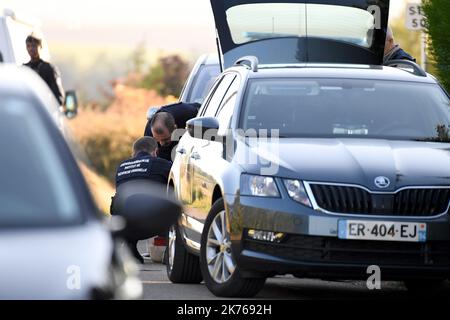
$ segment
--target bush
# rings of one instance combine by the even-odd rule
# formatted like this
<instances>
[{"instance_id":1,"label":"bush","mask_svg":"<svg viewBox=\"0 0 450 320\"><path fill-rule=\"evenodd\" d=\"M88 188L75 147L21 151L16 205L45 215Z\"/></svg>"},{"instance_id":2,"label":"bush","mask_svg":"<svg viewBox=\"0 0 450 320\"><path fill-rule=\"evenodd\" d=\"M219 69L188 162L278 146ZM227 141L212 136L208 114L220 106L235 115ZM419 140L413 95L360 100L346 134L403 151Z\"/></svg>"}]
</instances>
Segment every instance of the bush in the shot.
<instances>
[{"instance_id":1,"label":"bush","mask_svg":"<svg viewBox=\"0 0 450 320\"><path fill-rule=\"evenodd\" d=\"M178 55L169 55L159 59L157 64L150 69L148 74L144 76L144 78L141 84L143 88L156 90L160 95L165 96L171 95L175 96L179 96L189 72L189 64Z\"/></svg>"},{"instance_id":2,"label":"bush","mask_svg":"<svg viewBox=\"0 0 450 320\"><path fill-rule=\"evenodd\" d=\"M423 0L423 8L427 17L427 31L431 39L430 44L432 54L436 63L437 71L440 80L446 89L450 91L450 0Z\"/></svg>"},{"instance_id":3,"label":"bush","mask_svg":"<svg viewBox=\"0 0 450 320\"><path fill-rule=\"evenodd\" d=\"M130 157L131 155L131 144L139 137L130 135L125 131L111 131L104 133L97 133L87 137L82 141L85 151L94 167L99 174L107 177L109 181L114 181L116 170L120 162Z\"/></svg>"},{"instance_id":4,"label":"bush","mask_svg":"<svg viewBox=\"0 0 450 320\"><path fill-rule=\"evenodd\" d=\"M88 110L84 109L80 111L77 117L69 122L70 126L75 138L87 155L95 171L105 177L112 183L114 183L116 170L119 163L124 160L131 157L133 142L143 135L145 126L147 122L146 115L148 106L159 106L173 102L173 97L162 98L153 91L133 88L117 85L114 90L116 96L112 104L106 111L96 110Z\"/></svg>"}]
</instances>

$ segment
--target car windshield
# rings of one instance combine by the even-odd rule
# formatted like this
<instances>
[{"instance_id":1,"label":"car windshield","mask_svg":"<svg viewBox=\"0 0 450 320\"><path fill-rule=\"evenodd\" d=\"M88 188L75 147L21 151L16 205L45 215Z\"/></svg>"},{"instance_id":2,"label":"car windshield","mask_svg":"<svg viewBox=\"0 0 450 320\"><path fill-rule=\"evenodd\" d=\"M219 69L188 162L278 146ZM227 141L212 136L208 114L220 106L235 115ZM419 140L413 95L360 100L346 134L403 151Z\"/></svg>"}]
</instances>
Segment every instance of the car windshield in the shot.
<instances>
[{"instance_id":1,"label":"car windshield","mask_svg":"<svg viewBox=\"0 0 450 320\"><path fill-rule=\"evenodd\" d=\"M201 65L197 74L194 80L193 86L192 86L188 95L187 102L194 103L194 102L198 103L202 103L205 96L211 87L217 77L220 73L220 69L218 64L216 65Z\"/></svg>"},{"instance_id":2,"label":"car windshield","mask_svg":"<svg viewBox=\"0 0 450 320\"><path fill-rule=\"evenodd\" d=\"M277 134L281 137L329 137L402 139L446 142L450 141L449 131L450 127L450 109L448 97L438 85L412 82L350 79L346 80L340 79L254 79L249 82L241 116L241 128L245 130L254 129L258 132L262 129L277 130L272 135Z\"/></svg>"},{"instance_id":3,"label":"car windshield","mask_svg":"<svg viewBox=\"0 0 450 320\"><path fill-rule=\"evenodd\" d=\"M263 39L287 37L314 37L332 39L339 41L347 42L368 48L372 45L373 29L375 25L375 19L369 11L350 7L336 5L281 3L259 3L234 6L227 10L226 15L234 44L240 44Z\"/></svg>"},{"instance_id":4,"label":"car windshield","mask_svg":"<svg viewBox=\"0 0 450 320\"><path fill-rule=\"evenodd\" d=\"M72 224L82 222L81 211L74 196L75 192L71 184L55 142L45 124L44 120L35 109L33 103L27 101L22 98L1 96L0 102L0 227L37 227Z\"/></svg>"}]
</instances>

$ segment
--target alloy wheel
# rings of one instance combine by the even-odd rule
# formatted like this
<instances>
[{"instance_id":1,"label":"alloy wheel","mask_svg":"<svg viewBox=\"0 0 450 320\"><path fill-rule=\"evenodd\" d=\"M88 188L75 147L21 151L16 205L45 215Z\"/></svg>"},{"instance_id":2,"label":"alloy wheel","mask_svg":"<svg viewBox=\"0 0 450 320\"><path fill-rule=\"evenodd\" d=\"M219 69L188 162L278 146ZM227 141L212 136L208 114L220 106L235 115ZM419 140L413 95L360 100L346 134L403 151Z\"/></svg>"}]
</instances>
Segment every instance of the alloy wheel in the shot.
<instances>
[{"instance_id":1,"label":"alloy wheel","mask_svg":"<svg viewBox=\"0 0 450 320\"><path fill-rule=\"evenodd\" d=\"M172 270L174 261L175 254L176 234L176 226L174 225L169 229L168 238L168 249L167 247L168 261L169 269Z\"/></svg>"},{"instance_id":2,"label":"alloy wheel","mask_svg":"<svg viewBox=\"0 0 450 320\"><path fill-rule=\"evenodd\" d=\"M210 226L208 232L206 251L206 256L207 264L210 275L215 282L219 283L223 283L229 280L233 274L236 268L236 264L232 256L230 237L226 225L225 211L223 210L217 214Z\"/></svg>"}]
</instances>

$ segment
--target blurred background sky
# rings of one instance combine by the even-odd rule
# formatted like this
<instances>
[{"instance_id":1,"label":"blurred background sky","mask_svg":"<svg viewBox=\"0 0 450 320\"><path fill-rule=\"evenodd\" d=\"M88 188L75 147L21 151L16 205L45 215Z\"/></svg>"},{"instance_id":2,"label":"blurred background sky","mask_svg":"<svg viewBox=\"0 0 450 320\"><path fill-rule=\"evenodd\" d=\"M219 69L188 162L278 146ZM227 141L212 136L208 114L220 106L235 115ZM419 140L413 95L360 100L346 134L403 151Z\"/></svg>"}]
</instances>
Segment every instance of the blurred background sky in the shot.
<instances>
[{"instance_id":1,"label":"blurred background sky","mask_svg":"<svg viewBox=\"0 0 450 320\"><path fill-rule=\"evenodd\" d=\"M34 16L40 19L49 42L65 43L65 42L85 44L121 46L133 46L143 41L150 47L166 50L201 52L214 50L214 29L212 13L210 7L209 0L154 0L148 1L142 0L113 1L109 0L0 0L0 7L8 7ZM391 0L391 18L397 17L402 11L404 4L407 0ZM417 2L412 0L408 2Z\"/></svg>"},{"instance_id":2,"label":"blurred background sky","mask_svg":"<svg viewBox=\"0 0 450 320\"><path fill-rule=\"evenodd\" d=\"M209 0L165 0L161 1L155 0L148 1L142 0L112 1L106 0L0 0L0 7L6 7L35 16L43 22L43 29L49 42L63 43L67 42L83 44L122 46L134 46L138 43L144 41L150 47L167 50L188 51L205 51L214 49L214 25Z\"/></svg>"}]
</instances>

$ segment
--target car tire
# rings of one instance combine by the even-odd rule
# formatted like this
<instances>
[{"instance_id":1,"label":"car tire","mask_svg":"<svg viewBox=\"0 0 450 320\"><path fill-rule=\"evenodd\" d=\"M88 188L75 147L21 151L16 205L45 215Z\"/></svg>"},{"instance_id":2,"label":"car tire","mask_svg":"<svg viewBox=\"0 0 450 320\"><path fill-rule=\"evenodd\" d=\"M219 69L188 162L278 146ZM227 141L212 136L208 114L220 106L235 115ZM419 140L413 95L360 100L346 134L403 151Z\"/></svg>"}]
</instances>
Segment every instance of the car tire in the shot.
<instances>
[{"instance_id":1,"label":"car tire","mask_svg":"<svg viewBox=\"0 0 450 320\"><path fill-rule=\"evenodd\" d=\"M222 297L252 297L258 293L264 286L266 278L243 278L238 266L234 262L231 251L231 244L229 240L229 235L226 226L227 220L225 216L224 204L222 199L218 199L213 205L205 222L204 230L202 234L200 256L200 266L206 286L214 295ZM217 241L216 233L214 232L217 228L219 220L224 221L225 227L221 230L225 230L225 237L222 237L222 240L228 243L219 246L215 241ZM221 281L218 281L217 272L215 276L216 265L219 266L222 264ZM227 266L227 261L234 264L234 271L230 272L230 270ZM213 250L220 251L216 254ZM213 256L217 257L214 259L210 258ZM211 239L211 235L216 238ZM212 261L215 261L212 267ZM214 240L214 244L208 245L213 242Z\"/></svg>"},{"instance_id":2,"label":"car tire","mask_svg":"<svg viewBox=\"0 0 450 320\"><path fill-rule=\"evenodd\" d=\"M197 284L202 282L203 278L200 269L198 256L194 255L187 251L184 245L178 225L176 224L170 228L167 238L168 239L164 257L168 277L171 282L176 283L184 283Z\"/></svg>"}]
</instances>

